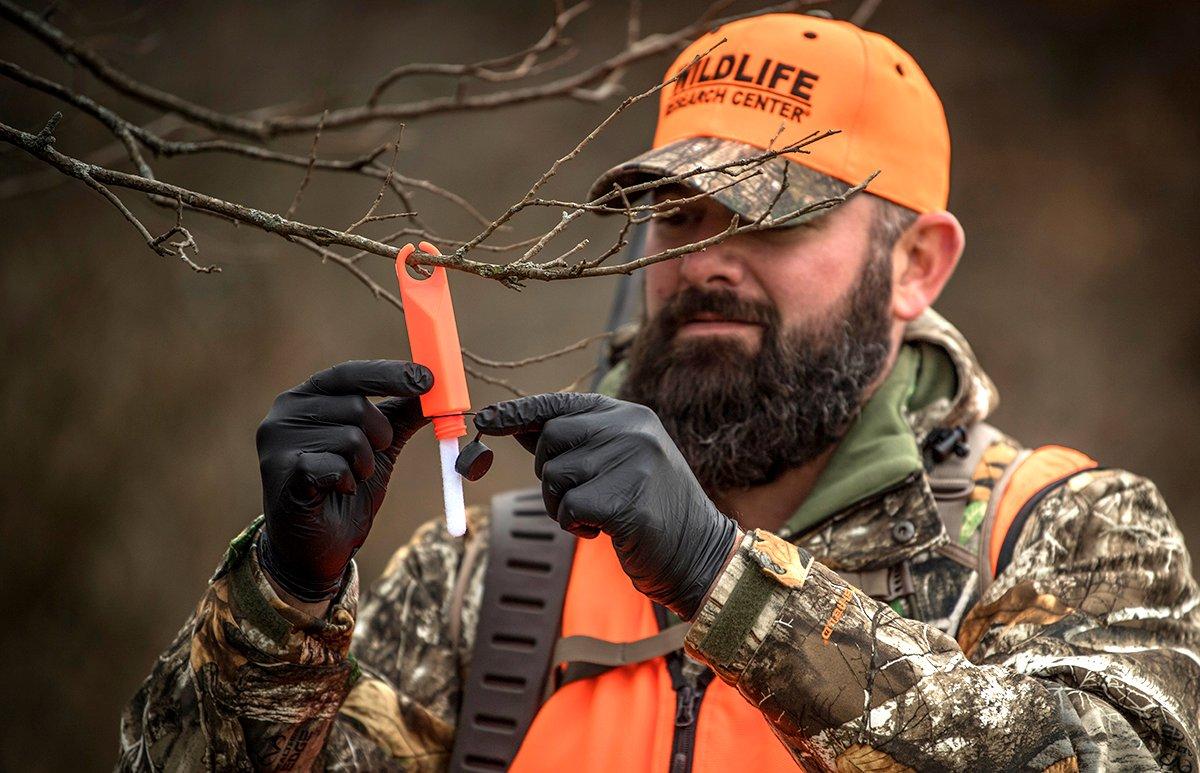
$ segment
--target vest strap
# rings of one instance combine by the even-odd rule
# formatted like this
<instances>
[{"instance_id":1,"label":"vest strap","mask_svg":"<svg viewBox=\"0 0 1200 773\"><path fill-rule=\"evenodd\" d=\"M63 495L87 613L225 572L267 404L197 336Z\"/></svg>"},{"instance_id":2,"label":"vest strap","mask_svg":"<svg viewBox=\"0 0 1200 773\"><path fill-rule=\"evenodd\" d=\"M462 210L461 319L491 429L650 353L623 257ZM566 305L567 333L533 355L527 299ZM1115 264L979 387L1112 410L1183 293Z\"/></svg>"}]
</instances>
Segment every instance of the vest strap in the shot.
<instances>
[{"instance_id":1,"label":"vest strap","mask_svg":"<svg viewBox=\"0 0 1200 773\"><path fill-rule=\"evenodd\" d=\"M631 642L614 642L584 635L572 636L558 639L551 657L552 671L546 684L543 699L547 699L556 691L575 681L594 677L621 666L649 661L681 649L691 622L681 622L662 630L658 634ZM563 664L561 670L554 667Z\"/></svg>"},{"instance_id":2,"label":"vest strap","mask_svg":"<svg viewBox=\"0 0 1200 773\"><path fill-rule=\"evenodd\" d=\"M691 623L681 622L661 631L655 635L631 642L614 642L583 635L570 636L558 640L553 651L552 662L556 664L562 663L583 662L612 667L616 667L647 661L680 649Z\"/></svg>"},{"instance_id":3,"label":"vest strap","mask_svg":"<svg viewBox=\"0 0 1200 773\"><path fill-rule=\"evenodd\" d=\"M503 771L511 765L539 706L554 643L560 632L564 596L574 557L575 538L547 517L539 488L505 493L493 498L488 553L476 638L460 711L450 766L451 771Z\"/></svg>"},{"instance_id":4,"label":"vest strap","mask_svg":"<svg viewBox=\"0 0 1200 773\"><path fill-rule=\"evenodd\" d=\"M982 421L967 427L961 448L965 448L965 453L950 453L928 471L928 479L939 516L952 543L956 546L970 496L975 486L974 473L988 448L1003 434L994 427ZM955 552L951 550L943 552L948 557L973 569L976 557L967 551Z\"/></svg>"}]
</instances>

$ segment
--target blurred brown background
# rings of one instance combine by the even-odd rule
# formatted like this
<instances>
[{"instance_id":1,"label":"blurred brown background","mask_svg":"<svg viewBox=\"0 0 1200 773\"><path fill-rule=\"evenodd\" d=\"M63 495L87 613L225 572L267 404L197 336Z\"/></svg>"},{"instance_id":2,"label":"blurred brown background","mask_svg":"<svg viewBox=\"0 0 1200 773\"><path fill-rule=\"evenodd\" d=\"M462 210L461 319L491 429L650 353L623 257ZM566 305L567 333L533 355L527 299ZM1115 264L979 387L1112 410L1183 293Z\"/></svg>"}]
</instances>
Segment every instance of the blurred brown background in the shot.
<instances>
[{"instance_id":1,"label":"blurred brown background","mask_svg":"<svg viewBox=\"0 0 1200 773\"><path fill-rule=\"evenodd\" d=\"M205 277L151 254L116 212L81 184L44 171L25 155L0 149L0 252L3 295L3 484L0 769L106 768L114 756L119 711L195 603L226 542L261 509L253 433L275 394L327 365L350 358L405 356L401 316L343 272L276 238L197 217L189 219L207 261L218 262L225 273ZM1200 40L1194 3L1037 0L1000 3L886 1L868 25L895 38L920 60L947 107L955 154L951 205L969 234L966 258L938 307L968 335L1004 396L997 422L1029 444L1062 441L1157 480L1196 550L1200 548L1200 480L1196 475L1200 367L1197 98ZM472 61L517 50L538 38L549 20L549 3L466 2L142 4L99 2L65 4L54 20L145 81L231 113L297 100L306 111L357 103L378 76L403 61ZM497 214L606 113L616 100L595 106L555 100L486 114L445 116L409 123L399 161L403 173L433 179ZM602 330L615 283L604 280L531 286L519 294L461 274L453 280L464 345L498 359L533 355ZM401 458L390 497L361 556L363 574L372 577L420 521L440 512L434 443L424 434ZM273 211L286 210L302 172L216 156L157 163L162 178ZM596 173L648 144L655 110L647 103L631 112L555 182L554 193L577 197ZM0 23L2 57L71 84L143 122L158 118L71 69L11 26ZM299 211L301 220L343 227L361 215L375 194L374 182L317 175ZM624 34L624 2L603 2L569 31L586 48L572 69L614 50ZM58 104L0 80L0 120L36 132ZM500 443L493 473L467 491L471 501L531 480L526 454ZM69 110L57 133L59 150L81 157L110 142L90 119ZM590 351L512 376L529 390L560 388L592 363ZM696 16L705 2L646 3L645 30L673 30ZM472 224L436 199L418 196L421 212L444 234L466 234ZM382 125L322 145L323 155L349 157L395 131ZM446 82L425 78L392 92L395 99L445 94ZM660 77L665 58L628 73L626 86L637 91ZM171 216L126 195L153 228L166 228ZM514 238L549 227L553 212L525 218ZM498 388L473 385L478 405L505 396ZM366 265L388 285L391 264L369 257ZM299 136L278 145L305 154L311 139ZM601 221L581 229L601 239L615 225ZM836 16L848 17L855 3L831 3Z\"/></svg>"}]
</instances>

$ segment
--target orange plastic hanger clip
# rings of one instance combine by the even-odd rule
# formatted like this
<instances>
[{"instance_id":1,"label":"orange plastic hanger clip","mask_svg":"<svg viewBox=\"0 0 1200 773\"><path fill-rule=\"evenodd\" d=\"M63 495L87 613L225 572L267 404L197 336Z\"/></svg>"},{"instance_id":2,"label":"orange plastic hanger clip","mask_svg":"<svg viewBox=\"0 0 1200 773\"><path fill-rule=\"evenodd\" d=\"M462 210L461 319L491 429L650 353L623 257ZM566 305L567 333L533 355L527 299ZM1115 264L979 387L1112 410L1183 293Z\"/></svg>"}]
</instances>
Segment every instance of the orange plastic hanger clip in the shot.
<instances>
[{"instance_id":1,"label":"orange plastic hanger clip","mask_svg":"<svg viewBox=\"0 0 1200 773\"><path fill-rule=\"evenodd\" d=\"M417 249L426 254L440 254L430 242L421 241L416 249L410 242L399 249L395 265L413 361L428 367L434 375L434 386L420 398L423 414L432 419L435 435L439 440L461 437L467 433L463 414L471 408L459 338L446 270L442 267L433 268L430 278L418 279L411 276L406 268L407 259Z\"/></svg>"}]
</instances>

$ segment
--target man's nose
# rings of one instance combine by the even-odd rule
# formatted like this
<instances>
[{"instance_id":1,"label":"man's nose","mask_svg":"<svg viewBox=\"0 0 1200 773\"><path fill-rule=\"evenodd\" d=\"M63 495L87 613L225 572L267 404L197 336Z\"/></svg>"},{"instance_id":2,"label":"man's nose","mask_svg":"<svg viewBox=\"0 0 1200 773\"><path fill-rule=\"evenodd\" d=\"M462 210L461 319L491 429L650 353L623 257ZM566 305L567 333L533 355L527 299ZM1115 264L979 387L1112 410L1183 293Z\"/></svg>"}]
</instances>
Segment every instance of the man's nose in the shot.
<instances>
[{"instance_id":1,"label":"man's nose","mask_svg":"<svg viewBox=\"0 0 1200 773\"><path fill-rule=\"evenodd\" d=\"M682 279L689 285L699 288L731 288L740 285L745 277L745 267L743 261L734 254L725 244L721 243L700 251L686 255L682 259L680 270Z\"/></svg>"}]
</instances>

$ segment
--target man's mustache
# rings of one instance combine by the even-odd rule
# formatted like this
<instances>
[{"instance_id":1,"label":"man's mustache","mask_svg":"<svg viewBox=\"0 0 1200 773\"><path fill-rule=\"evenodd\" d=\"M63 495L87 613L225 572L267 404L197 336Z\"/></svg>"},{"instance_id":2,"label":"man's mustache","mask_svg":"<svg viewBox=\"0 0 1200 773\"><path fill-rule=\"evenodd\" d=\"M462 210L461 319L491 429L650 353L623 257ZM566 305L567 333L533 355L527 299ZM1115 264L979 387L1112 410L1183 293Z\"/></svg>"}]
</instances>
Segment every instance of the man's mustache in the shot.
<instances>
[{"instance_id":1,"label":"man's mustache","mask_svg":"<svg viewBox=\"0 0 1200 773\"><path fill-rule=\"evenodd\" d=\"M661 332L668 338L673 337L682 326L703 315L721 319L761 325L769 329L778 324L779 315L776 309L768 303L741 298L731 291L703 291L693 288L687 288L676 294L659 312L655 322Z\"/></svg>"}]
</instances>

